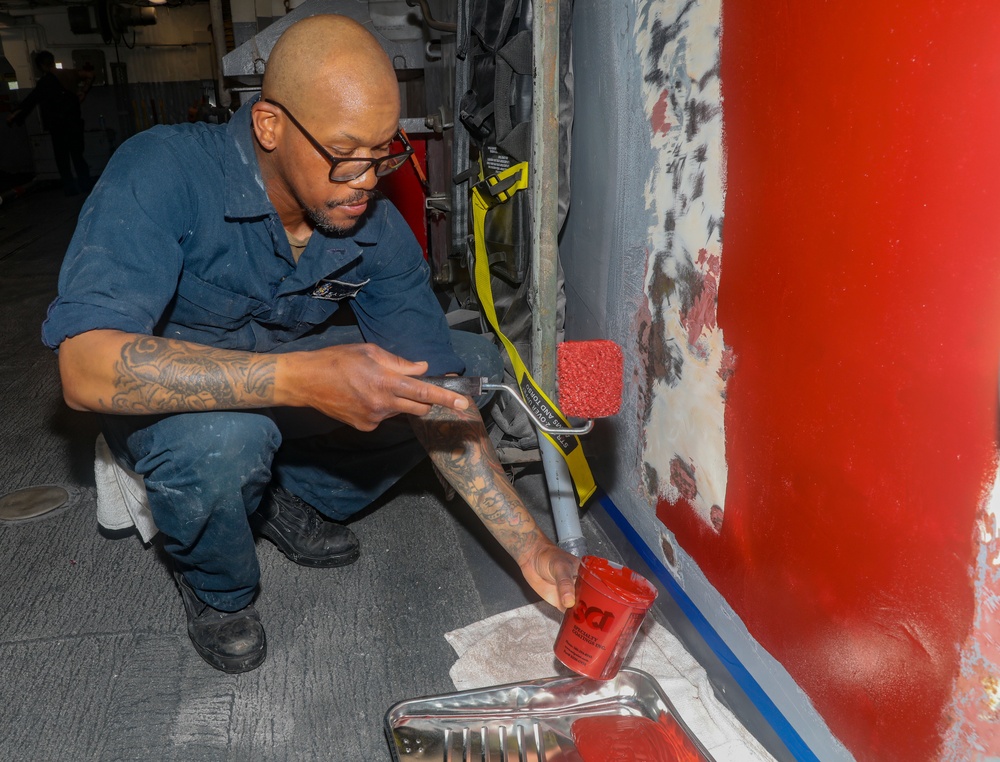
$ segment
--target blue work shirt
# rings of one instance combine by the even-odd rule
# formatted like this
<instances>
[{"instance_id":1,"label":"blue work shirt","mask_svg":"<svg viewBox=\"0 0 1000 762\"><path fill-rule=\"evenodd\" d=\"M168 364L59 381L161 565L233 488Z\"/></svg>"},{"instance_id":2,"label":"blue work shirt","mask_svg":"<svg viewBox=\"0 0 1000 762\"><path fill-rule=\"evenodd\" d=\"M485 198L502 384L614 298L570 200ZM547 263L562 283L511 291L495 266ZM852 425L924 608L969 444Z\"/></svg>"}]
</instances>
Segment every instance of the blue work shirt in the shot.
<instances>
[{"instance_id":1,"label":"blue work shirt","mask_svg":"<svg viewBox=\"0 0 1000 762\"><path fill-rule=\"evenodd\" d=\"M340 237L314 230L297 264L277 213L265 192L253 143L250 104L246 104L225 125L194 124L154 127L127 140L115 153L82 210L59 276L59 294L49 309L42 331L44 344L56 349L64 339L95 329L110 329L182 340L225 349L268 352L326 323L346 303L354 311L362 338L406 359L428 361L430 376L465 370L451 346L446 319L430 285L430 270L414 237L395 207L385 199L373 200L357 228Z\"/></svg>"}]
</instances>

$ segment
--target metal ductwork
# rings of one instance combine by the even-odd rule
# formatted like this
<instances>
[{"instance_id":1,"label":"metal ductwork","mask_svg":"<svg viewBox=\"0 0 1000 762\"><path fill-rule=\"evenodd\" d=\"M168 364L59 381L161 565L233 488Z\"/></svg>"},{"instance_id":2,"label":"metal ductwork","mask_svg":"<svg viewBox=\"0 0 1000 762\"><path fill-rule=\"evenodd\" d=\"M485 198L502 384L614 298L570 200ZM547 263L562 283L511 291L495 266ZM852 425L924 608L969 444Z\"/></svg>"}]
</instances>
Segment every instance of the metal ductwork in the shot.
<instances>
[{"instance_id":1,"label":"metal ductwork","mask_svg":"<svg viewBox=\"0 0 1000 762\"><path fill-rule=\"evenodd\" d=\"M391 59L396 70L410 70L423 69L425 62L425 43L422 38L405 41L390 40L377 28L372 19L368 0L308 0L223 57L223 76L237 79L246 85L259 85L259 78L263 74L267 59L274 45L284 30L297 21L310 16L326 14L337 14L349 17L362 24L375 36Z\"/></svg>"}]
</instances>

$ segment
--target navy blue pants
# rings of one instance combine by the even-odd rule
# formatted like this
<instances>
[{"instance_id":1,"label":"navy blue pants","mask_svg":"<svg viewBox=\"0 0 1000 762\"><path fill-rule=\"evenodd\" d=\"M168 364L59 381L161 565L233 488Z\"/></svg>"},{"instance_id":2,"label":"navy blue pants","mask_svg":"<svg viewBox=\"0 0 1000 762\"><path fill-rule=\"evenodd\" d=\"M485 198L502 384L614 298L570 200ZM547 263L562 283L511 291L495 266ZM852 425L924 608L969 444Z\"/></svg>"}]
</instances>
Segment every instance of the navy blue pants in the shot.
<instances>
[{"instance_id":1,"label":"navy blue pants","mask_svg":"<svg viewBox=\"0 0 1000 762\"><path fill-rule=\"evenodd\" d=\"M426 456L405 417L390 418L372 432L361 432L309 409L274 409L200 412L145 416L101 416L105 436L115 457L143 477L152 514L163 536L164 548L202 600L219 610L236 611L251 603L259 581L259 567L248 519L272 480L334 519L345 519L366 507ZM503 363L494 345L482 336L453 330L451 338L455 352L466 362L466 375L502 380ZM335 342L324 332L323 344L360 342L356 326L337 327ZM284 345L283 352L309 349L308 339Z\"/></svg>"}]
</instances>

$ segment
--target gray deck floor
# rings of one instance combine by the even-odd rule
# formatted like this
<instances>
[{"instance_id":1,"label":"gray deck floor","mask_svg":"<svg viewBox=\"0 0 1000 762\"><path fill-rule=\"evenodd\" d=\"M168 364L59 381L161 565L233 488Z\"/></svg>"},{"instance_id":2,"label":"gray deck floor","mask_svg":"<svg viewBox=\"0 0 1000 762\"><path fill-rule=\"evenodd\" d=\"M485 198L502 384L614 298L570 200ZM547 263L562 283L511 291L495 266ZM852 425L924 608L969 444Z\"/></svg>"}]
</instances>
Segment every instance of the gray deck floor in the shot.
<instances>
[{"instance_id":1,"label":"gray deck floor","mask_svg":"<svg viewBox=\"0 0 1000 762\"><path fill-rule=\"evenodd\" d=\"M257 605L269 635L269 659L257 671L232 677L205 665L188 642L181 600L155 546L146 549L135 535L113 540L99 534L95 516L93 449L97 428L91 416L70 411L61 401L55 357L39 341L39 328L55 289L59 265L83 200L39 190L0 208L0 413L0 495L35 485L63 485L73 496L67 508L40 520L0 526L0 760L34 762L69 760L329 760L334 762L391 759L381 726L385 712L397 700L454 690L447 673L455 657L442 634L533 600L520 587L500 551L468 519L460 503L445 505L429 467L420 467L351 526L362 540L362 559L345 569L315 570L294 566L268 543L258 544L263 580ZM547 501L541 477L527 474L517 484L541 522L547 522ZM586 516L583 524L593 551L616 558L594 521Z\"/></svg>"}]
</instances>

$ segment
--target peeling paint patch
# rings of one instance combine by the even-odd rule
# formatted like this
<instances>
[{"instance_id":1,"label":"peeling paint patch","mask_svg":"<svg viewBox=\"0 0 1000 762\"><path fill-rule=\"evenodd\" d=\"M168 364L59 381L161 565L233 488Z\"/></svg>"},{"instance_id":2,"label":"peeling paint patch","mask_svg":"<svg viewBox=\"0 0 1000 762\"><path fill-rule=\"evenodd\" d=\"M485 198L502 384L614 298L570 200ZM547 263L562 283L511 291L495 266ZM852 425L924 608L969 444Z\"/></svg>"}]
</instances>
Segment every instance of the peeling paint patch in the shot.
<instances>
[{"instance_id":1,"label":"peeling paint patch","mask_svg":"<svg viewBox=\"0 0 1000 762\"><path fill-rule=\"evenodd\" d=\"M657 502L685 500L711 526L721 525L728 474L725 455L724 416L725 385L735 366L716 319L722 259L722 222L724 214L724 165L720 71L721 0L646 0L640 3L635 27L637 51L643 63L643 96L650 127L650 140L657 159L645 186L645 204L651 214L645 287L650 322L640 326L638 352L646 361L642 406L644 486Z\"/></svg>"},{"instance_id":2,"label":"peeling paint patch","mask_svg":"<svg viewBox=\"0 0 1000 762\"><path fill-rule=\"evenodd\" d=\"M661 538L661 549L665 560L669 567L674 568L677 563L677 559L673 544L667 536L663 535Z\"/></svg>"},{"instance_id":3,"label":"peeling paint patch","mask_svg":"<svg viewBox=\"0 0 1000 762\"><path fill-rule=\"evenodd\" d=\"M994 480L984 500L978 524L978 552L974 579L976 608L972 630L963 647L960 672L953 689L951 705L947 714L953 720L944 738L944 752L941 759L947 762L962 762L973 759L1000 758L1000 615L1000 511L1000 469L995 468Z\"/></svg>"},{"instance_id":4,"label":"peeling paint patch","mask_svg":"<svg viewBox=\"0 0 1000 762\"><path fill-rule=\"evenodd\" d=\"M667 90L664 90L653 109L651 117L651 121L653 129L656 133L667 134L672 126L667 117L668 101L669 94Z\"/></svg>"},{"instance_id":5,"label":"peeling paint patch","mask_svg":"<svg viewBox=\"0 0 1000 762\"><path fill-rule=\"evenodd\" d=\"M695 469L693 464L687 463L679 457L675 457L671 462L670 471L670 482L683 498L690 502L694 501L697 496L697 483L695 477Z\"/></svg>"},{"instance_id":6,"label":"peeling paint patch","mask_svg":"<svg viewBox=\"0 0 1000 762\"><path fill-rule=\"evenodd\" d=\"M987 709L987 713L990 718L996 719L1000 710L1000 678L992 674L984 677L982 682L986 699Z\"/></svg>"},{"instance_id":7,"label":"peeling paint patch","mask_svg":"<svg viewBox=\"0 0 1000 762\"><path fill-rule=\"evenodd\" d=\"M699 253L697 264L701 277L698 291L689 309L685 310L682 316L682 320L688 333L688 345L697 348L700 337L707 331L711 331L717 327L716 316L718 297L719 257L715 255L708 256L706 250L702 249Z\"/></svg>"},{"instance_id":8,"label":"peeling paint patch","mask_svg":"<svg viewBox=\"0 0 1000 762\"><path fill-rule=\"evenodd\" d=\"M724 517L724 513L720 506L714 505L710 511L710 521L713 527L717 532L721 532Z\"/></svg>"},{"instance_id":9,"label":"peeling paint patch","mask_svg":"<svg viewBox=\"0 0 1000 762\"><path fill-rule=\"evenodd\" d=\"M730 347L725 347L718 372L718 373L723 382L729 381L735 371L736 363L736 355Z\"/></svg>"}]
</instances>

